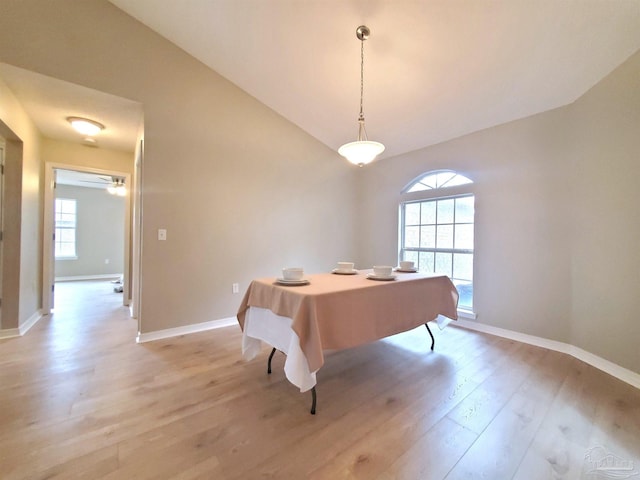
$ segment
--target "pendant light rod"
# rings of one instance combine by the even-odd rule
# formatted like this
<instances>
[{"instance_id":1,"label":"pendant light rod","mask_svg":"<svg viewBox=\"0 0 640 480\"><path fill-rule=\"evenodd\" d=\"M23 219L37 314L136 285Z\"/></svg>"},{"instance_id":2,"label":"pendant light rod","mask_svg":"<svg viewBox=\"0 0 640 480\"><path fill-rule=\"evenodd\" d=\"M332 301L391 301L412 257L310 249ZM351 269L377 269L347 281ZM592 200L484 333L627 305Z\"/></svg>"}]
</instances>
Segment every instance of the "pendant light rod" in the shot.
<instances>
[{"instance_id":1,"label":"pendant light rod","mask_svg":"<svg viewBox=\"0 0 640 480\"><path fill-rule=\"evenodd\" d=\"M364 40L368 39L370 35L370 31L367 26L361 25L356 30L356 36L361 42L360 85L360 107L358 120L359 126L357 140L346 144L340 147L338 153L346 158L351 162L361 167L366 164L374 160L376 156L383 152L385 147L381 143L368 140L365 125L365 120L363 110L364 78Z\"/></svg>"},{"instance_id":2,"label":"pendant light rod","mask_svg":"<svg viewBox=\"0 0 640 480\"><path fill-rule=\"evenodd\" d=\"M363 105L364 79L364 41L368 38L370 34L370 30L365 26L360 26L356 31L356 36L361 42L361 54L360 77L360 108L359 121L364 122Z\"/></svg>"}]
</instances>

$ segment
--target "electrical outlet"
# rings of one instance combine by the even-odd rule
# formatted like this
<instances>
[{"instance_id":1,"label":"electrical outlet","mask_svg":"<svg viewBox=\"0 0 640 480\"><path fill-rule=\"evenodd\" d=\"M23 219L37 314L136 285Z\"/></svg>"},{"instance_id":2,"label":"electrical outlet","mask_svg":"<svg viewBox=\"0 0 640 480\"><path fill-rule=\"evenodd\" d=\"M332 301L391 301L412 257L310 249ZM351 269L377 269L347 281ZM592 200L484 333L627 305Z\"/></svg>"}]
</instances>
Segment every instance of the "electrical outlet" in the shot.
<instances>
[{"instance_id":1,"label":"electrical outlet","mask_svg":"<svg viewBox=\"0 0 640 480\"><path fill-rule=\"evenodd\" d=\"M232 286L232 293L236 294L239 293L239 284L237 283L233 283Z\"/></svg>"}]
</instances>

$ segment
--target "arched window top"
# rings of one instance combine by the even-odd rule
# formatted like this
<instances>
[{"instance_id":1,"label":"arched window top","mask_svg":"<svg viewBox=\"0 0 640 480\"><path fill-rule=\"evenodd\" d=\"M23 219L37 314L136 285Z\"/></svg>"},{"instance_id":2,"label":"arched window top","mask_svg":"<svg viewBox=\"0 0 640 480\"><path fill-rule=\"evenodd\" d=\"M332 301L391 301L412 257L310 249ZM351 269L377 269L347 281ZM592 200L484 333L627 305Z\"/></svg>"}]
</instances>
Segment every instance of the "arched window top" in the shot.
<instances>
[{"instance_id":1,"label":"arched window top","mask_svg":"<svg viewBox=\"0 0 640 480\"><path fill-rule=\"evenodd\" d=\"M444 188L473 183L473 181L463 175L459 174L454 171L446 170L440 170L428 172L409 183L409 185L403 189L402 193L407 193Z\"/></svg>"}]
</instances>

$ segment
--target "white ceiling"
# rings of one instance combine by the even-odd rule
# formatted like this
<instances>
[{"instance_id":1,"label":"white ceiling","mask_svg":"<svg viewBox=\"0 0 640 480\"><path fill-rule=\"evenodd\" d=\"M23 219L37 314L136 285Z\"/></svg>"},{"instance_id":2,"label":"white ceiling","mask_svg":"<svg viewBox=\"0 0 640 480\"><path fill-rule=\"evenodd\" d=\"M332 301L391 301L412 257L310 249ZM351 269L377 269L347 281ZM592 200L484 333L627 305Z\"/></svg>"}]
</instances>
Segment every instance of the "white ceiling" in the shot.
<instances>
[{"instance_id":1,"label":"white ceiling","mask_svg":"<svg viewBox=\"0 0 640 480\"><path fill-rule=\"evenodd\" d=\"M95 136L96 143L91 145L115 150L134 151L138 132L142 122L142 105L136 102L56 79L0 62L0 76L17 98L36 126L45 137L83 143L84 136L72 129L66 118L70 116L76 116L89 118L105 125L105 129Z\"/></svg>"},{"instance_id":2,"label":"white ceiling","mask_svg":"<svg viewBox=\"0 0 640 480\"><path fill-rule=\"evenodd\" d=\"M106 190L109 186L113 184L113 176L97 174L79 171L60 169L56 169L56 183L62 185L70 185L91 188L102 189Z\"/></svg>"},{"instance_id":3,"label":"white ceiling","mask_svg":"<svg viewBox=\"0 0 640 480\"><path fill-rule=\"evenodd\" d=\"M385 158L571 103L640 48L640 0L181 0L109 0L132 15L333 149L356 138L359 101L360 44L354 30L362 23L371 28L371 38L365 42L365 89L364 108L369 138L386 144ZM90 117L108 127L96 137L99 146L132 152L142 117L141 104L0 63L0 75L46 137L82 142L82 137L71 129L65 118L72 115Z\"/></svg>"},{"instance_id":4,"label":"white ceiling","mask_svg":"<svg viewBox=\"0 0 640 480\"><path fill-rule=\"evenodd\" d=\"M117 6L174 43L333 149L356 138L359 103L360 44L355 35L356 26L364 23L371 28L371 38L365 42L365 87L364 110L369 138L386 144L385 156L395 155L573 102L640 48L640 0L229 0L109 0Z\"/></svg>"}]
</instances>

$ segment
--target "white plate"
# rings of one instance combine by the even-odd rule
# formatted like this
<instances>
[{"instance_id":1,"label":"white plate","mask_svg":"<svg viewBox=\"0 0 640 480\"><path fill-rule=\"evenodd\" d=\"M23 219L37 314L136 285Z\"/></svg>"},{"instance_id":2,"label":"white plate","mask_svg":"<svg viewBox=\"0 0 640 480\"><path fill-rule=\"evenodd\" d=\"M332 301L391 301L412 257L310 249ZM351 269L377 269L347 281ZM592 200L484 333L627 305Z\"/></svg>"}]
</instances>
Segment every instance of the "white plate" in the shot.
<instances>
[{"instance_id":1,"label":"white plate","mask_svg":"<svg viewBox=\"0 0 640 480\"><path fill-rule=\"evenodd\" d=\"M417 268L409 269L403 269L399 267L393 269L398 272L409 273L417 273L418 271L418 269Z\"/></svg>"},{"instance_id":2,"label":"white plate","mask_svg":"<svg viewBox=\"0 0 640 480\"><path fill-rule=\"evenodd\" d=\"M370 273L366 275L366 279L367 278L372 280L385 281L395 280L397 276L392 274L393 275L385 276L379 276L372 273Z\"/></svg>"},{"instance_id":3,"label":"white plate","mask_svg":"<svg viewBox=\"0 0 640 480\"><path fill-rule=\"evenodd\" d=\"M332 273L336 274L345 275L353 275L358 273L356 269L347 270L336 268L332 270Z\"/></svg>"},{"instance_id":4,"label":"white plate","mask_svg":"<svg viewBox=\"0 0 640 480\"><path fill-rule=\"evenodd\" d=\"M297 286L306 285L310 283L308 279L293 280L289 280L282 278L277 278L275 282L282 285L291 286Z\"/></svg>"}]
</instances>

